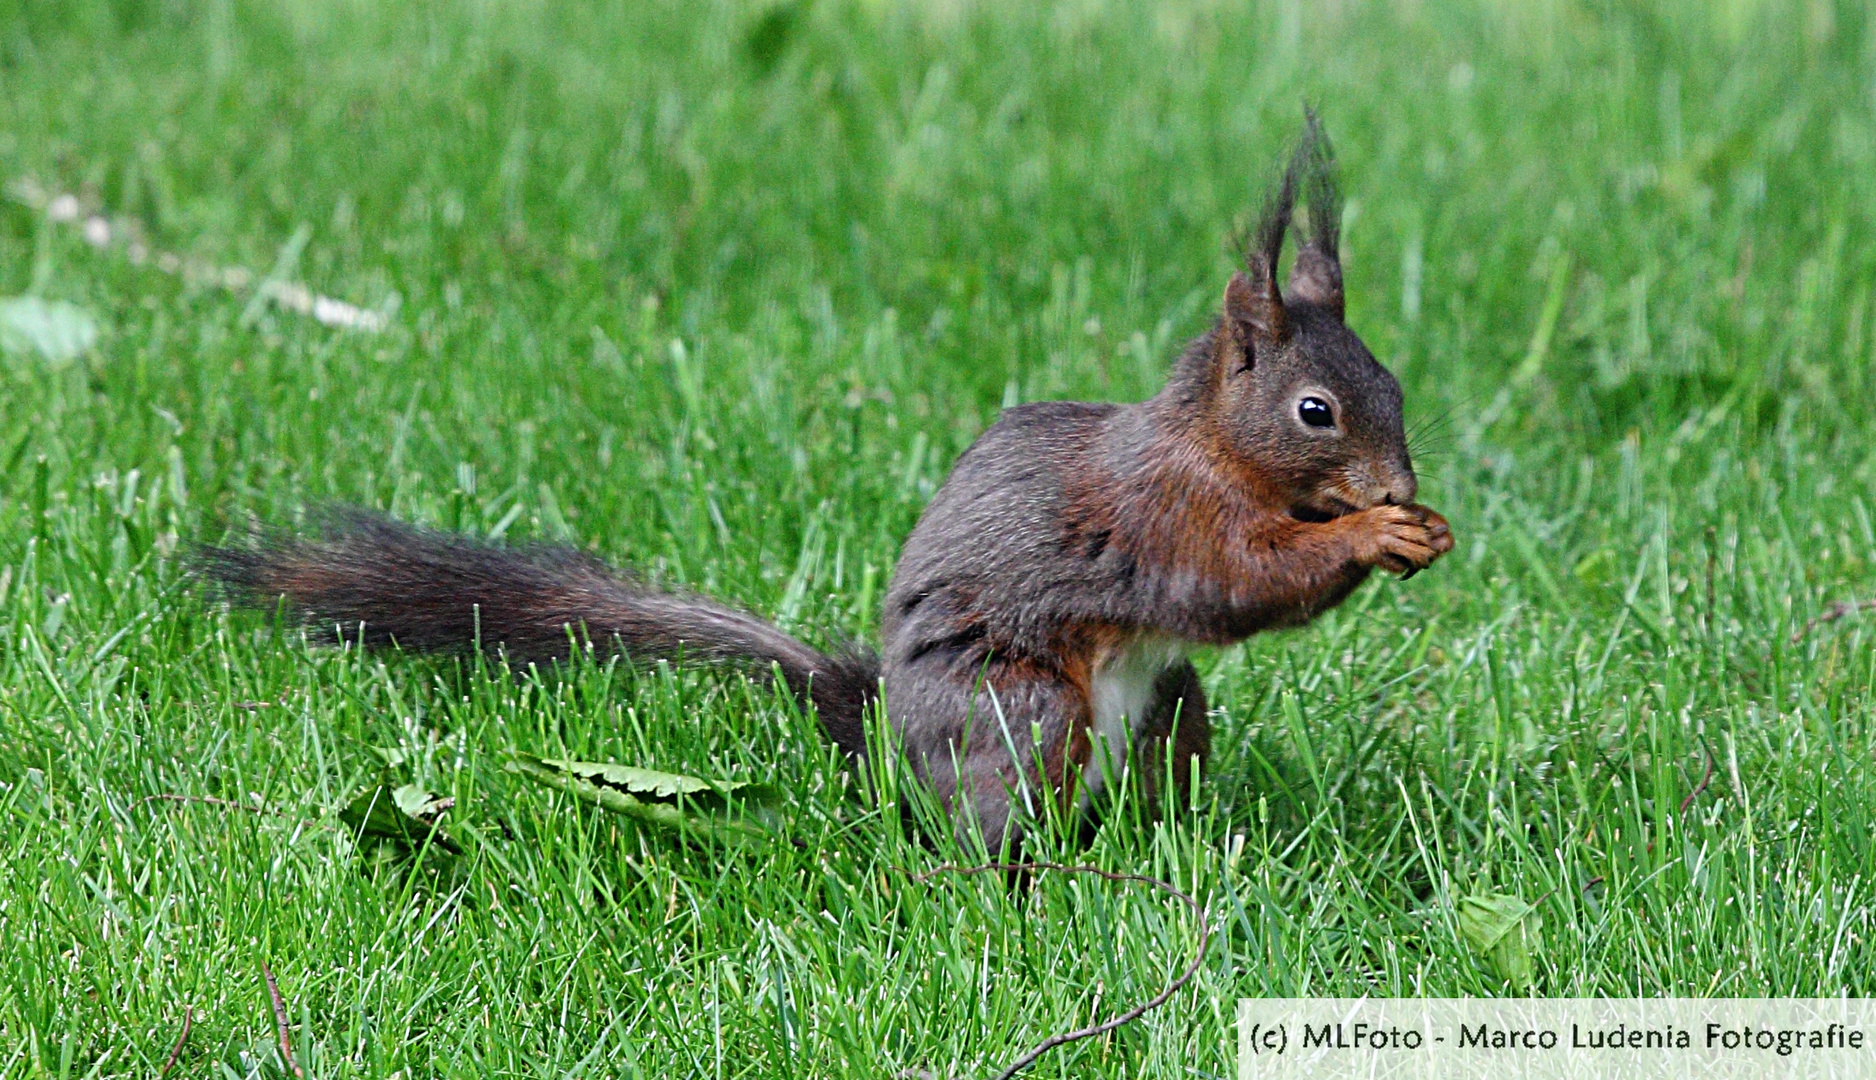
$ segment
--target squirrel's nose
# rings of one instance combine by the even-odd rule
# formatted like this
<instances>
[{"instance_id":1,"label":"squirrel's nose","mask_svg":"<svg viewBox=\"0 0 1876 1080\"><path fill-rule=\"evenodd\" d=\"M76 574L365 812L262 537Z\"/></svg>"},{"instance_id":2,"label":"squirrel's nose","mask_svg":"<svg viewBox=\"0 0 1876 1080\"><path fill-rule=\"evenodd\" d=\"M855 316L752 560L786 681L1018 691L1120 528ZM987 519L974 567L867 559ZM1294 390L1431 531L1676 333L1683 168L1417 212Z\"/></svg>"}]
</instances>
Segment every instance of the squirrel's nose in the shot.
<instances>
[{"instance_id":1,"label":"squirrel's nose","mask_svg":"<svg viewBox=\"0 0 1876 1080\"><path fill-rule=\"evenodd\" d=\"M1386 476L1384 502L1391 505L1407 505L1413 503L1417 492L1417 479L1411 468L1397 468L1388 470Z\"/></svg>"}]
</instances>

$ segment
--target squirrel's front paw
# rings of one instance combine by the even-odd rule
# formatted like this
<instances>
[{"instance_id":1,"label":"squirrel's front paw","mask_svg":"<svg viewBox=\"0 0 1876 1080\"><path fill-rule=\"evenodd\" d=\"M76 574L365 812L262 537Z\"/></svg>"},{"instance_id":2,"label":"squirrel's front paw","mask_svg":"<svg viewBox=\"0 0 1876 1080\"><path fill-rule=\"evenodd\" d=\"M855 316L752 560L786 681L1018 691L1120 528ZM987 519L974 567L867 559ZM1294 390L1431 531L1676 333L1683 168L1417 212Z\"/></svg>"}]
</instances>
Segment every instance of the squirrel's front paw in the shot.
<instances>
[{"instance_id":1,"label":"squirrel's front paw","mask_svg":"<svg viewBox=\"0 0 1876 1080\"><path fill-rule=\"evenodd\" d=\"M1425 568L1454 546L1449 523L1437 512L1418 504L1404 506L1388 505L1371 508L1339 519L1355 530L1356 558L1362 565L1378 567L1407 576Z\"/></svg>"}]
</instances>

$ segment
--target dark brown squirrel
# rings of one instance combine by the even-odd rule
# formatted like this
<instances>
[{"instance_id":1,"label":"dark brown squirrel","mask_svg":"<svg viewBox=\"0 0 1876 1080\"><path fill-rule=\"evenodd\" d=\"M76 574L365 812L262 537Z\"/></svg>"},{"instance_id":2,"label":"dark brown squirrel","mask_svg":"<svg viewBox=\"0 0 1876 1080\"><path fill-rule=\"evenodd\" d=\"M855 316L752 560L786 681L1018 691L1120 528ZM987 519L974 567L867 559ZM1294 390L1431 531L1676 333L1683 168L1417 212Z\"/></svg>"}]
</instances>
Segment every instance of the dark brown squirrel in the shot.
<instances>
[{"instance_id":1,"label":"dark brown squirrel","mask_svg":"<svg viewBox=\"0 0 1876 1080\"><path fill-rule=\"evenodd\" d=\"M598 648L771 672L816 710L829 737L850 756L867 752L863 719L883 687L887 717L912 767L966 831L973 820L992 853L1015 841L1048 800L1091 817L1105 780L1132 763L1149 794L1164 769L1182 790L1210 745L1206 700L1187 650L1234 643L1267 628L1297 626L1339 603L1377 567L1410 576L1453 547L1448 522L1421 504L1403 430L1401 388L1344 322L1338 200L1329 145L1314 116L1250 236L1213 327L1184 348L1163 391L1141 404L1034 403L1009 409L963 454L907 539L883 605L883 651L817 651L757 617L704 597L658 591L569 547L513 548L403 525L363 510L332 511L321 539L279 537L246 547L202 549L200 567L236 600L265 607L279 602L362 643L447 652L497 645L516 663L566 657L572 628ZM1286 287L1277 287L1278 257L1300 194L1309 214Z\"/></svg>"}]
</instances>

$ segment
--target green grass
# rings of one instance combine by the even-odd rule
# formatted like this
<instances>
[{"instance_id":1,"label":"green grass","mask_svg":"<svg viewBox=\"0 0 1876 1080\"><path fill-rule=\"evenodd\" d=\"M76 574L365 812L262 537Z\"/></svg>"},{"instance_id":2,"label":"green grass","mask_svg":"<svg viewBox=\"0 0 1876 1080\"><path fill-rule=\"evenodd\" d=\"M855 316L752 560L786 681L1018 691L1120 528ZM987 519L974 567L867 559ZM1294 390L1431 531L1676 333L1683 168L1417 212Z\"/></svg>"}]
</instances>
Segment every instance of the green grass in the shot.
<instances>
[{"instance_id":1,"label":"green grass","mask_svg":"<svg viewBox=\"0 0 1876 1080\"><path fill-rule=\"evenodd\" d=\"M1219 750L1191 805L1161 824L1122 814L1077 859L1173 879L1207 903L1217 930L1199 976L1162 1011L1043 1059L1036 1076L1225 1076L1237 995L1519 993L1456 933L1457 898L1497 890L1539 903L1538 994L1871 994L1876 615L1802 627L1832 602L1876 595L1871 364L1876 362L1876 30L1857 4L1771 2L1052 5L821 1L812 5L0 0L0 173L142 218L156 247L264 272L301 225L311 233L294 273L318 291L368 307L401 298L387 333L347 333L103 250L16 200L0 207L0 296L31 292L86 305L108 325L95 353L65 368L0 356L0 1076L153 1076L192 1017L173 1076L281 1075L262 963L276 972L308 1076L890 1076L905 1068L985 1076L1040 1039L1150 996L1181 963L1196 928L1160 895L1089 881L906 880L948 855L904 834L896 808L844 795L843 764L781 700L732 677L585 665L556 677L313 648L295 631L208 605L181 574L180 546L337 498L468 531L561 538L772 615L814 640L869 633L899 543L953 458L1008 402L1061 397L1133 400L1153 392L1180 340L1203 328L1231 265L1226 244L1314 100L1344 164L1351 321L1405 383L1426 501L1450 515L1461 546L1425 576L1372 584L1316 625L1203 658ZM791 843L748 852L677 844L503 771L511 751L583 757L780 784ZM384 774L458 799L445 824L466 853L401 865L354 852L335 811ZM150 795L212 797L281 811L273 817Z\"/></svg>"}]
</instances>

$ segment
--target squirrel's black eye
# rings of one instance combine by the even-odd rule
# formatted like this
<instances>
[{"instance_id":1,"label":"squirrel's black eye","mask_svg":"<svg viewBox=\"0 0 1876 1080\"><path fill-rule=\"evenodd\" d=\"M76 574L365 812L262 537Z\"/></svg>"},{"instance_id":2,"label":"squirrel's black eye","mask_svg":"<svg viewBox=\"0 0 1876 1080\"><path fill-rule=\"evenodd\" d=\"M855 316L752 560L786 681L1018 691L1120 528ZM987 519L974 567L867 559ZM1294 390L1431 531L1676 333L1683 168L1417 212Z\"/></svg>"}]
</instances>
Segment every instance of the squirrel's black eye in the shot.
<instances>
[{"instance_id":1,"label":"squirrel's black eye","mask_svg":"<svg viewBox=\"0 0 1876 1080\"><path fill-rule=\"evenodd\" d=\"M1305 397L1297 405L1299 418L1308 426L1322 428L1333 427L1335 422L1332 409L1325 401L1316 397Z\"/></svg>"}]
</instances>

